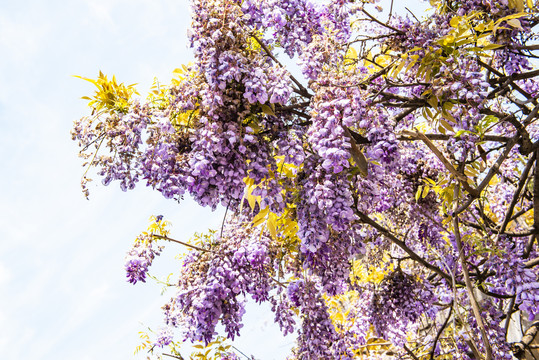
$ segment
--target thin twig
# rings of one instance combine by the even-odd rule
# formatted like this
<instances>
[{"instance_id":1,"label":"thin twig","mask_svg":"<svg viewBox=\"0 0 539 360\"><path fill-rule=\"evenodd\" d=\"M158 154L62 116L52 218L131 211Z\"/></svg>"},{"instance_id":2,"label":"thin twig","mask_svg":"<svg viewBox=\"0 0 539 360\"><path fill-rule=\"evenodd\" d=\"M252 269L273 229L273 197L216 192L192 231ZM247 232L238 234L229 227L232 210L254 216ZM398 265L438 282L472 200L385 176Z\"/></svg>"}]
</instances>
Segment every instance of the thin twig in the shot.
<instances>
[{"instance_id":1,"label":"thin twig","mask_svg":"<svg viewBox=\"0 0 539 360\"><path fill-rule=\"evenodd\" d=\"M164 236L156 234L152 234L152 236L161 239L168 241L177 243L193 249L198 250L203 252L207 252L211 253L218 254L218 253L209 249L205 249L179 240L173 239L167 236Z\"/></svg>"},{"instance_id":2,"label":"thin twig","mask_svg":"<svg viewBox=\"0 0 539 360\"><path fill-rule=\"evenodd\" d=\"M255 359L253 358L255 357L250 357L245 354L240 350L233 345L231 347L233 348L248 359L249 360Z\"/></svg>"},{"instance_id":3,"label":"thin twig","mask_svg":"<svg viewBox=\"0 0 539 360\"><path fill-rule=\"evenodd\" d=\"M478 197L479 193L473 188L468 184L468 179L465 175L460 173L438 149L423 133L417 131L413 132L413 131L406 130L402 132L403 135L411 137L415 137L423 141L427 146L449 171L460 181L462 185L466 190L472 197Z\"/></svg>"},{"instance_id":4,"label":"thin twig","mask_svg":"<svg viewBox=\"0 0 539 360\"><path fill-rule=\"evenodd\" d=\"M420 21L411 10L407 7L404 8L414 17L417 22L421 22Z\"/></svg>"},{"instance_id":5,"label":"thin twig","mask_svg":"<svg viewBox=\"0 0 539 360\"><path fill-rule=\"evenodd\" d=\"M536 234L532 234L534 235L530 235L522 256L523 259L527 259L529 256L533 247L536 237Z\"/></svg>"},{"instance_id":6,"label":"thin twig","mask_svg":"<svg viewBox=\"0 0 539 360\"><path fill-rule=\"evenodd\" d=\"M229 205L227 205L224 216L223 217L222 224L220 232L220 234L219 238L222 238L224 227L225 223L228 210L229 209Z\"/></svg>"},{"instance_id":7,"label":"thin twig","mask_svg":"<svg viewBox=\"0 0 539 360\"><path fill-rule=\"evenodd\" d=\"M393 8L394 2L394 0L391 0L390 9L388 19L386 23L389 23L392 17Z\"/></svg>"},{"instance_id":8,"label":"thin twig","mask_svg":"<svg viewBox=\"0 0 539 360\"><path fill-rule=\"evenodd\" d=\"M485 135L480 139L484 141L495 142L507 142L511 140L511 137L492 135ZM428 133L423 134L430 140L448 140L454 138L454 135L448 134ZM412 137L404 135L398 137L398 140L405 141L414 141L421 140L416 137Z\"/></svg>"},{"instance_id":9,"label":"thin twig","mask_svg":"<svg viewBox=\"0 0 539 360\"><path fill-rule=\"evenodd\" d=\"M529 160L521 176L516 190L514 194L501 227L500 229L500 233L504 232L507 225L509 224L514 208L518 201L519 196L522 189L526 183L528 176L529 172L533 165L536 157L536 153L535 151Z\"/></svg>"},{"instance_id":10,"label":"thin twig","mask_svg":"<svg viewBox=\"0 0 539 360\"><path fill-rule=\"evenodd\" d=\"M459 223L458 216L453 216L453 231L461 265L469 300L472 306L472 310L481 334L482 340L485 350L485 360L492 360L492 350L482 317L481 312L473 291L473 287L471 282L467 263L464 254L459 228ZM459 186L457 186L456 192L457 194L455 202L455 208L458 204Z\"/></svg>"},{"instance_id":11,"label":"thin twig","mask_svg":"<svg viewBox=\"0 0 539 360\"><path fill-rule=\"evenodd\" d=\"M377 23L382 26L392 30L399 34L403 35L405 34L404 31L400 30L382 22L370 14L364 9L362 9L362 12L366 15L373 21Z\"/></svg>"},{"instance_id":12,"label":"thin twig","mask_svg":"<svg viewBox=\"0 0 539 360\"><path fill-rule=\"evenodd\" d=\"M182 355L178 356L170 354L163 353L162 355L178 359L182 360L186 360L181 356Z\"/></svg>"},{"instance_id":13,"label":"thin twig","mask_svg":"<svg viewBox=\"0 0 539 360\"><path fill-rule=\"evenodd\" d=\"M419 358L405 345L404 344L404 348L407 353L415 360L419 360Z\"/></svg>"},{"instance_id":14,"label":"thin twig","mask_svg":"<svg viewBox=\"0 0 539 360\"><path fill-rule=\"evenodd\" d=\"M534 220L534 224L533 226L536 231L539 229L539 159L537 159L537 152L539 151L535 151L534 153L536 157L535 170L534 178L533 199L533 204L534 214L533 216Z\"/></svg>"},{"instance_id":15,"label":"thin twig","mask_svg":"<svg viewBox=\"0 0 539 360\"><path fill-rule=\"evenodd\" d=\"M436 345L443 331L447 325L451 317L453 308L453 301L451 301L451 305L448 316L438 331L437 334L433 343L433 346L430 353L430 360L433 360L434 358L435 351L436 347Z\"/></svg>"},{"instance_id":16,"label":"thin twig","mask_svg":"<svg viewBox=\"0 0 539 360\"><path fill-rule=\"evenodd\" d=\"M519 135L517 134L508 142L504 153L498 158L496 162L489 170L489 171L483 180L476 189L477 193L480 194L489 183L492 178L495 174L499 172L499 169L504 160L505 161L514 145L518 142Z\"/></svg>"},{"instance_id":17,"label":"thin twig","mask_svg":"<svg viewBox=\"0 0 539 360\"><path fill-rule=\"evenodd\" d=\"M284 68L284 67L275 57L272 53L270 49L255 35L253 33L252 36L258 43L263 49L270 58L277 63L280 67ZM290 74L290 77L293 82L298 86L302 93L300 94L310 98L312 96L308 91L294 76Z\"/></svg>"},{"instance_id":18,"label":"thin twig","mask_svg":"<svg viewBox=\"0 0 539 360\"><path fill-rule=\"evenodd\" d=\"M368 216L362 212L358 210L355 210L361 221L372 226L381 233L407 253L414 261L418 262L427 268L439 275L443 278L449 281L451 280L451 276L446 273L439 268L433 265L410 249L404 242L400 240L387 229L373 220Z\"/></svg>"},{"instance_id":19,"label":"thin twig","mask_svg":"<svg viewBox=\"0 0 539 360\"><path fill-rule=\"evenodd\" d=\"M516 300L516 296L513 296L510 301L509 307L507 312L505 325L504 327L505 333L504 331L505 336L503 337L506 337L508 333L509 328L513 310Z\"/></svg>"}]
</instances>

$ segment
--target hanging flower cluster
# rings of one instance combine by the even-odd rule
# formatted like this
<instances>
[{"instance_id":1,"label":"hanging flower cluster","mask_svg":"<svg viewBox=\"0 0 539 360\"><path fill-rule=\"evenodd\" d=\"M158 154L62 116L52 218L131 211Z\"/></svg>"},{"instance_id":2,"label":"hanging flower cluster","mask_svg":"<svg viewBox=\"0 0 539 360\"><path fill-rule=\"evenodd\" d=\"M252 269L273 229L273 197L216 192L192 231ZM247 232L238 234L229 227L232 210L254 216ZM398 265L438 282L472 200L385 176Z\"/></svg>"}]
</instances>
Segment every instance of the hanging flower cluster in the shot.
<instances>
[{"instance_id":1,"label":"hanging flower cluster","mask_svg":"<svg viewBox=\"0 0 539 360\"><path fill-rule=\"evenodd\" d=\"M381 358L386 350L399 356L435 356L508 358L507 332L516 326L514 311L534 320L539 310L537 231L539 131L539 84L532 60L539 48L534 28L539 14L532 1L430 1L433 8L425 19L395 14L384 20L376 16L376 1L192 0L192 21L189 39L195 62L178 70L169 87L160 87L145 101L137 98L133 87L120 84L102 74L92 82L98 88L90 102L93 114L76 122L72 132L88 168L82 182L86 196L92 168L106 186L117 181L124 192L143 182L171 200L189 196L203 206L228 208L230 214L220 233L194 243L170 239L161 218L154 218L154 229L139 236L127 254L125 266L129 283L145 282L149 267L161 250L156 241L174 241L192 248L182 262L175 294L163 308L167 327L157 338L156 347L171 345L174 327L186 339L211 343L221 323L228 338L239 336L247 299L270 303L282 332L297 334L296 359ZM365 344L382 344L375 350L366 355ZM291 60L298 63L297 71L287 70Z\"/></svg>"}]
</instances>

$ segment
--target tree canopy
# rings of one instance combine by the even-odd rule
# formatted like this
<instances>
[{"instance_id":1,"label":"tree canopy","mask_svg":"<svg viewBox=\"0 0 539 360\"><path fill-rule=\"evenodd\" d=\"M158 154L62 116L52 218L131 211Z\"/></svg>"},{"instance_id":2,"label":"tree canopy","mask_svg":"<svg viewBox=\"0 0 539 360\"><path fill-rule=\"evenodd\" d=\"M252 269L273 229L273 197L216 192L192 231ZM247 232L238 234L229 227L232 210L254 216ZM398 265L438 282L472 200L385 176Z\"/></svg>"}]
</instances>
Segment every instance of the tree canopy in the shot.
<instances>
[{"instance_id":1,"label":"tree canopy","mask_svg":"<svg viewBox=\"0 0 539 360\"><path fill-rule=\"evenodd\" d=\"M196 61L173 71L175 76L167 87L156 83L146 100L136 96L136 90L102 74L92 82L97 88L89 103L93 113L75 122L71 136L79 142L87 170L81 183L87 196L88 169L94 168L105 186L116 180L123 190L133 189L140 180L173 201L190 196L203 206L227 208L223 228L188 240L172 238L161 215L152 218L150 228L138 237L126 257L127 278L132 284L146 280L148 269L167 241L184 245L189 251L183 256L178 278L168 281L176 292L163 307L165 327L152 344L182 359L178 346L185 340L218 345L203 357L235 359L236 355L217 338L216 325L221 324L224 338L239 336L246 299L270 303L281 332L297 334L292 359L499 359L524 358L538 325L534 321L539 312L538 252L539 216L539 70L534 68L539 46L535 29L539 22L538 5L531 0L431 0L429 15L399 14L379 15L375 0L192 0L192 25L188 36ZM300 66L297 74L286 69L294 61Z\"/></svg>"}]
</instances>

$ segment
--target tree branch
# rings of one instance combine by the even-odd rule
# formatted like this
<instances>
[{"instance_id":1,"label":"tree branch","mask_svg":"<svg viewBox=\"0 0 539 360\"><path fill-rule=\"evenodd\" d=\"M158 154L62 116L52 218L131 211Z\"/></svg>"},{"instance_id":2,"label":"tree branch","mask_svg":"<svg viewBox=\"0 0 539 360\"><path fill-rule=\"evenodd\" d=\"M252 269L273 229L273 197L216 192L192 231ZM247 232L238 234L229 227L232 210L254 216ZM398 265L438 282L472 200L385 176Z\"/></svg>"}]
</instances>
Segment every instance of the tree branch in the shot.
<instances>
[{"instance_id":1,"label":"tree branch","mask_svg":"<svg viewBox=\"0 0 539 360\"><path fill-rule=\"evenodd\" d=\"M284 68L284 67L275 57L272 53L270 49L254 34L252 34L252 36L263 49L270 58L282 68ZM300 91L300 94L310 98L313 96L308 91L294 76L290 74L290 78L298 87Z\"/></svg>"},{"instance_id":2,"label":"tree branch","mask_svg":"<svg viewBox=\"0 0 539 360\"><path fill-rule=\"evenodd\" d=\"M433 360L437 343L440 337L448 323L451 317L453 308L453 299L451 302L451 306L449 310L449 314L440 328L437 333L430 353L430 360Z\"/></svg>"},{"instance_id":3,"label":"tree branch","mask_svg":"<svg viewBox=\"0 0 539 360\"><path fill-rule=\"evenodd\" d=\"M511 202L505 216L504 220L500 229L500 233L504 232L506 227L510 221L514 208L520 196L520 192L526 183L528 176L529 172L533 165L536 158L536 151L529 160L521 176L516 190L514 194Z\"/></svg>"},{"instance_id":4,"label":"tree branch","mask_svg":"<svg viewBox=\"0 0 539 360\"><path fill-rule=\"evenodd\" d=\"M477 193L480 194L489 183L492 178L495 174L499 172L500 167L503 162L508 156L510 152L513 147L517 142L519 137L517 133L509 142L508 142L504 153L497 159L496 163L492 165L487 174L483 180L476 189Z\"/></svg>"},{"instance_id":5,"label":"tree branch","mask_svg":"<svg viewBox=\"0 0 539 360\"><path fill-rule=\"evenodd\" d=\"M393 27L380 21L366 11L367 10L362 9L362 12L373 21L377 23L382 26L392 30L399 34L403 35L405 34L403 31Z\"/></svg>"},{"instance_id":6,"label":"tree branch","mask_svg":"<svg viewBox=\"0 0 539 360\"><path fill-rule=\"evenodd\" d=\"M473 292L473 287L470 278L467 264L464 255L459 228L459 223L458 216L453 216L453 233L454 233L458 251L467 291L469 300L472 306L472 310L481 334L483 344L485 348L485 360L492 360L492 350L481 314L479 306ZM458 201L455 202L455 206L458 202ZM457 194L458 192L458 186L457 188Z\"/></svg>"},{"instance_id":7,"label":"tree branch","mask_svg":"<svg viewBox=\"0 0 539 360\"><path fill-rule=\"evenodd\" d=\"M451 276L443 271L439 268L433 265L410 249L404 242L400 240L387 229L373 220L368 216L362 212L356 209L356 213L359 217L362 222L370 225L373 227L385 236L391 241L398 246L408 254L410 258L437 274L446 280L451 281Z\"/></svg>"},{"instance_id":8,"label":"tree branch","mask_svg":"<svg viewBox=\"0 0 539 360\"><path fill-rule=\"evenodd\" d=\"M518 359L524 359L526 350L530 345L533 340L536 336L539 329L539 322L535 322L527 329L521 341L513 344L512 349L514 356Z\"/></svg>"},{"instance_id":9,"label":"tree branch","mask_svg":"<svg viewBox=\"0 0 539 360\"><path fill-rule=\"evenodd\" d=\"M167 236L164 236L156 234L152 234L152 238L153 237L180 244L185 246L199 251L212 253L217 254L219 254L218 253L209 249L206 249L187 243L179 240L173 239Z\"/></svg>"},{"instance_id":10,"label":"tree branch","mask_svg":"<svg viewBox=\"0 0 539 360\"><path fill-rule=\"evenodd\" d=\"M479 193L468 184L468 178L464 175L460 173L438 149L424 134L417 131L413 132L413 131L406 130L401 133L406 136L415 137L423 141L442 163L446 168L448 170L460 181L462 185L466 190L472 197L478 197Z\"/></svg>"}]
</instances>

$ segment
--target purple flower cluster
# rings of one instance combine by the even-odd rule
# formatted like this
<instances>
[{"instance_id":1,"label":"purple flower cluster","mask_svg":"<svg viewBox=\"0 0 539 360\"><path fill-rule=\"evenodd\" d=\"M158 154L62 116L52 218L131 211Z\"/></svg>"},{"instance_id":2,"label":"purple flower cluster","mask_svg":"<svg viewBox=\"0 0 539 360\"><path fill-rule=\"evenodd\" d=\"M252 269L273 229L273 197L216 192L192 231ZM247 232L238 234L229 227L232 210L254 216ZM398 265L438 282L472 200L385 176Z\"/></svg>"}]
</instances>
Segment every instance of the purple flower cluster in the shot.
<instances>
[{"instance_id":1,"label":"purple flower cluster","mask_svg":"<svg viewBox=\"0 0 539 360\"><path fill-rule=\"evenodd\" d=\"M240 358L234 353L227 353L229 354L223 355L221 356L220 360L239 360Z\"/></svg>"},{"instance_id":2,"label":"purple flower cluster","mask_svg":"<svg viewBox=\"0 0 539 360\"><path fill-rule=\"evenodd\" d=\"M417 321L423 313L433 310L433 303L437 300L431 289L425 284L420 283L410 275L400 270L398 270L385 277L379 288L375 291L370 311L370 320L374 327L378 336L389 340L396 345L401 346L405 344L407 332L411 330L417 325Z\"/></svg>"},{"instance_id":3,"label":"purple flower cluster","mask_svg":"<svg viewBox=\"0 0 539 360\"><path fill-rule=\"evenodd\" d=\"M272 311L275 315L275 323L279 325L279 327L283 334L285 336L294 332L296 322L294 318L296 313L292 310L293 306L290 302L289 296L283 293L284 291L279 287L277 295L270 298L270 301L272 305Z\"/></svg>"},{"instance_id":4,"label":"purple flower cluster","mask_svg":"<svg viewBox=\"0 0 539 360\"><path fill-rule=\"evenodd\" d=\"M316 283L305 280L299 280L288 285L288 296L292 304L300 310L302 321L301 328L298 335L297 346L294 350L295 355L299 358L333 359L338 358L347 359L352 357L347 348L340 340L340 337L335 328L329 316L325 302L322 297L320 291L317 287Z\"/></svg>"},{"instance_id":5,"label":"purple flower cluster","mask_svg":"<svg viewBox=\"0 0 539 360\"><path fill-rule=\"evenodd\" d=\"M352 208L353 204L352 192L346 188L346 182L343 176L327 175L323 170L319 170L318 173L311 174L306 180L302 187L300 194L301 201L300 206L297 211L299 230L298 235L302 241L302 251L314 253L329 239L331 229L338 231L345 231L356 218ZM308 165L309 160L305 161Z\"/></svg>"},{"instance_id":6,"label":"purple flower cluster","mask_svg":"<svg viewBox=\"0 0 539 360\"><path fill-rule=\"evenodd\" d=\"M515 245L510 239L503 237L500 240L500 250L504 252L498 256L492 256L486 264L486 268L497 273L489 281L492 285L492 291L498 294L507 295L516 295L515 303L532 321L538 313L539 315L539 284L536 271L526 267L522 258L522 249L525 245L520 241L516 250Z\"/></svg>"},{"instance_id":7,"label":"purple flower cluster","mask_svg":"<svg viewBox=\"0 0 539 360\"><path fill-rule=\"evenodd\" d=\"M90 160L87 165L100 168L98 174L103 177L102 182L105 186L114 180L120 181L120 186L123 191L134 188L142 173L138 167L137 157L141 154L141 149L143 132L147 127L149 120L144 106L134 103L128 113L106 114L99 118L83 118L75 123L72 133L73 140L78 140L81 150L81 156ZM103 153L105 147L107 152ZM87 149L91 152L86 153ZM101 153L97 152L101 149Z\"/></svg>"},{"instance_id":8,"label":"purple flower cluster","mask_svg":"<svg viewBox=\"0 0 539 360\"><path fill-rule=\"evenodd\" d=\"M169 345L173 340L173 330L169 327L163 327L158 333L157 338L154 344L154 346L160 347L162 348Z\"/></svg>"},{"instance_id":9,"label":"purple flower cluster","mask_svg":"<svg viewBox=\"0 0 539 360\"><path fill-rule=\"evenodd\" d=\"M139 281L145 282L149 266L151 265L155 257L161 253L162 247L157 246L153 240L148 235L142 235L137 238L132 247L127 254L125 258L125 268L127 273L126 275L129 282L133 284Z\"/></svg>"},{"instance_id":10,"label":"purple flower cluster","mask_svg":"<svg viewBox=\"0 0 539 360\"><path fill-rule=\"evenodd\" d=\"M249 293L256 302L268 301L271 288L269 248L270 240L266 235L261 236L252 229L243 228L236 223L229 223L224 233L206 252L192 251L184 261L182 272L178 285L178 291L169 304L164 306L167 324L176 327L181 326L185 337L192 341L204 341L208 343L212 340L215 334L215 328L218 322L222 323L229 338L233 338L238 335L242 325L241 320L244 313L245 296Z\"/></svg>"},{"instance_id":11,"label":"purple flower cluster","mask_svg":"<svg viewBox=\"0 0 539 360\"><path fill-rule=\"evenodd\" d=\"M301 47L311 42L314 35L324 31L320 19L323 15L323 8L312 1L306 0L295 0L291 1L275 0L266 1L264 0L248 0L242 2L242 11L245 13L244 17L249 25L261 30L273 30L272 35L272 42L278 42L284 49L286 54L292 57L301 50Z\"/></svg>"}]
</instances>

